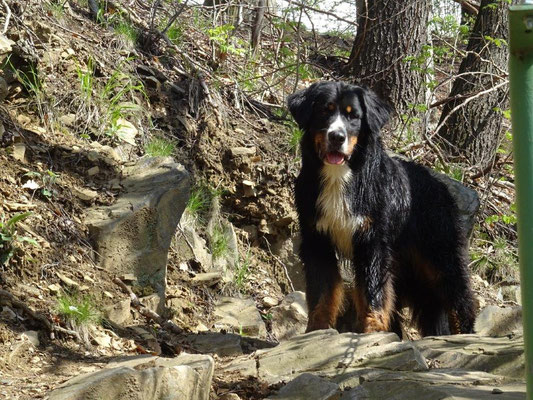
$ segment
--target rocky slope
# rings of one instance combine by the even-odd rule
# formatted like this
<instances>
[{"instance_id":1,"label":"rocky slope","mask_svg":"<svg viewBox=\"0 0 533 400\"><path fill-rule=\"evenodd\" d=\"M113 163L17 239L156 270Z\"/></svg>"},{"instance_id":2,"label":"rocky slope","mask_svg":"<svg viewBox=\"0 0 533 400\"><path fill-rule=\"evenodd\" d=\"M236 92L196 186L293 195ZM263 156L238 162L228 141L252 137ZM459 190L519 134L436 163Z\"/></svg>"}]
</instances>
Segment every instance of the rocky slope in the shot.
<instances>
[{"instance_id":1,"label":"rocky slope","mask_svg":"<svg viewBox=\"0 0 533 400\"><path fill-rule=\"evenodd\" d=\"M298 243L292 199L292 182L298 168L297 155L289 144L289 128L235 89L231 82L206 67L210 60L207 35L190 27L179 47L154 38L146 24L151 10L134 2L115 2L105 11L106 23L95 23L84 2L8 1L12 14L8 32L0 37L0 169L1 264L0 271L0 397L11 399L164 399L254 399L415 398L483 398L499 393L501 398L523 398L523 355L516 287L506 285L498 294L482 277L473 278L481 309L496 304L505 308L486 308L477 324L479 334L402 342L393 334L360 335L329 330L303 335L307 314L302 287L301 270L295 251ZM124 19L136 27L139 37L133 42L117 31ZM173 145L165 156L151 149L157 138ZM183 22L201 18L192 7L184 12ZM95 319L78 322L85 303ZM269 101L283 103L283 93L272 91ZM173 13L162 6L158 18L167 19ZM199 208L189 199L199 197Z\"/></svg>"}]
</instances>

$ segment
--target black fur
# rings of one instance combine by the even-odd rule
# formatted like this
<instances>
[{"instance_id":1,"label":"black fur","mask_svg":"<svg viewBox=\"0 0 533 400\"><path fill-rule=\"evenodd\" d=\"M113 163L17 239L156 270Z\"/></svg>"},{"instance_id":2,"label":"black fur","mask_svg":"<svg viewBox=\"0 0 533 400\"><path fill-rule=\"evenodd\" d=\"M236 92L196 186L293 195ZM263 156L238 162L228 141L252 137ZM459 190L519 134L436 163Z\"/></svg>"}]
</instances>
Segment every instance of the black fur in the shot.
<instances>
[{"instance_id":1,"label":"black fur","mask_svg":"<svg viewBox=\"0 0 533 400\"><path fill-rule=\"evenodd\" d=\"M304 133L301 143L302 169L296 181L295 194L302 238L300 255L304 264L307 286L306 290L310 315L314 312L339 282L338 251L331 236L317 229L317 224L322 212L316 203L323 188L321 172L325 162L317 147L315 135L324 133L335 119L342 120L348 136L357 138L357 144L345 162L352 172L350 180L344 185L343 192L351 215L368 217L369 226L355 231L352 241L355 288L366 301L367 309L356 308L358 313L369 313L383 310L391 294L385 287L392 287L393 307L385 330L398 330L397 311L404 306L410 306L415 321L422 335L433 335L449 333L446 322L455 316L460 333L472 333L475 309L469 282L466 233L459 220L457 206L446 185L431 175L430 170L411 162L388 156L382 143L380 131L389 119L391 108L367 88L336 82L320 82L288 97L289 110ZM319 324L312 324L310 319L308 330L325 328ZM373 331L364 323L358 327L362 331ZM335 110L325 108L334 103Z\"/></svg>"}]
</instances>

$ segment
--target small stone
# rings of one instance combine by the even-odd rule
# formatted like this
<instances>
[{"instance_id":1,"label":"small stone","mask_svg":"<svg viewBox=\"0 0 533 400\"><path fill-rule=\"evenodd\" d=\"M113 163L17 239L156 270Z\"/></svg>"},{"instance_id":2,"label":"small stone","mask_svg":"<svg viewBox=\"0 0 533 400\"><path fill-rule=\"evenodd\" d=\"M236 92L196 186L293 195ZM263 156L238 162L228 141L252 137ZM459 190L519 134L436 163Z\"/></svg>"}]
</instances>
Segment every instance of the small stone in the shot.
<instances>
[{"instance_id":1,"label":"small stone","mask_svg":"<svg viewBox=\"0 0 533 400\"><path fill-rule=\"evenodd\" d=\"M15 143L13 146L13 157L17 160L23 162L24 162L25 157L26 147L24 144L20 143Z\"/></svg>"},{"instance_id":2,"label":"small stone","mask_svg":"<svg viewBox=\"0 0 533 400\"><path fill-rule=\"evenodd\" d=\"M95 283L95 280L88 275L87 274L83 275L84 282L85 281L92 283Z\"/></svg>"},{"instance_id":3,"label":"small stone","mask_svg":"<svg viewBox=\"0 0 533 400\"><path fill-rule=\"evenodd\" d=\"M12 47L16 44L15 42L9 39L4 35L0 35L0 55L9 53L12 51Z\"/></svg>"},{"instance_id":4,"label":"small stone","mask_svg":"<svg viewBox=\"0 0 533 400\"><path fill-rule=\"evenodd\" d=\"M114 298L113 294L109 293L111 292L105 291L104 290L103 295L106 297L110 299L113 299Z\"/></svg>"},{"instance_id":5,"label":"small stone","mask_svg":"<svg viewBox=\"0 0 533 400\"><path fill-rule=\"evenodd\" d=\"M137 281L137 279L135 275L131 273L127 273L120 276L120 279L125 282L133 282Z\"/></svg>"},{"instance_id":6,"label":"small stone","mask_svg":"<svg viewBox=\"0 0 533 400\"><path fill-rule=\"evenodd\" d=\"M90 289L89 286L85 285L83 285L79 287L79 291L81 292L88 291Z\"/></svg>"},{"instance_id":7,"label":"small stone","mask_svg":"<svg viewBox=\"0 0 533 400\"><path fill-rule=\"evenodd\" d=\"M497 388L493 388L492 392L490 393L495 394L502 394L504 393L501 389Z\"/></svg>"},{"instance_id":8,"label":"small stone","mask_svg":"<svg viewBox=\"0 0 533 400\"><path fill-rule=\"evenodd\" d=\"M61 282L70 287L77 288L79 288L79 284L71 279L59 273L56 273L57 277L61 280Z\"/></svg>"},{"instance_id":9,"label":"small stone","mask_svg":"<svg viewBox=\"0 0 533 400\"><path fill-rule=\"evenodd\" d=\"M267 296L263 298L263 304L268 307L273 307L279 304L278 300L269 296Z\"/></svg>"},{"instance_id":10,"label":"small stone","mask_svg":"<svg viewBox=\"0 0 533 400\"><path fill-rule=\"evenodd\" d=\"M23 340L28 340L33 346L38 347L40 343L38 336L38 332L36 331L31 330L29 331L25 331L21 336Z\"/></svg>"},{"instance_id":11,"label":"small stone","mask_svg":"<svg viewBox=\"0 0 533 400\"><path fill-rule=\"evenodd\" d=\"M55 284L51 284L47 287L48 289L52 295L59 295L61 291L61 287L59 285Z\"/></svg>"},{"instance_id":12,"label":"small stone","mask_svg":"<svg viewBox=\"0 0 533 400\"><path fill-rule=\"evenodd\" d=\"M179 270L184 271L188 271L189 269L189 267L187 263L185 262L183 262L179 264Z\"/></svg>"},{"instance_id":13,"label":"small stone","mask_svg":"<svg viewBox=\"0 0 533 400\"><path fill-rule=\"evenodd\" d=\"M243 129L237 128L235 128L234 132L239 135L245 135L246 133Z\"/></svg>"},{"instance_id":14,"label":"small stone","mask_svg":"<svg viewBox=\"0 0 533 400\"><path fill-rule=\"evenodd\" d=\"M256 196L256 192L254 188L254 183L248 180L243 180L242 182L244 194L244 197L254 197Z\"/></svg>"},{"instance_id":15,"label":"small stone","mask_svg":"<svg viewBox=\"0 0 533 400\"><path fill-rule=\"evenodd\" d=\"M16 313L9 307L8 306L4 306L0 315L3 318L7 320L15 320L17 317Z\"/></svg>"},{"instance_id":16,"label":"small stone","mask_svg":"<svg viewBox=\"0 0 533 400\"><path fill-rule=\"evenodd\" d=\"M94 166L88 170L87 171L88 176L92 176L97 175L100 171L99 167L98 166Z\"/></svg>"},{"instance_id":17,"label":"small stone","mask_svg":"<svg viewBox=\"0 0 533 400\"><path fill-rule=\"evenodd\" d=\"M99 194L95 191L90 189L84 188L79 188L73 187L71 190L73 195L84 201L90 201L95 199L98 195Z\"/></svg>"},{"instance_id":18,"label":"small stone","mask_svg":"<svg viewBox=\"0 0 533 400\"><path fill-rule=\"evenodd\" d=\"M233 157L242 156L254 156L256 153L256 147L235 147L230 150Z\"/></svg>"},{"instance_id":19,"label":"small stone","mask_svg":"<svg viewBox=\"0 0 533 400\"><path fill-rule=\"evenodd\" d=\"M75 125L76 119L76 115L71 113L63 115L59 118L60 123L66 126L67 126L71 127Z\"/></svg>"},{"instance_id":20,"label":"small stone","mask_svg":"<svg viewBox=\"0 0 533 400\"><path fill-rule=\"evenodd\" d=\"M211 272L209 273L201 273L197 274L193 279L192 277L191 284L194 286L201 286L199 285L210 287L215 285L222 280L222 276L220 272Z\"/></svg>"}]
</instances>

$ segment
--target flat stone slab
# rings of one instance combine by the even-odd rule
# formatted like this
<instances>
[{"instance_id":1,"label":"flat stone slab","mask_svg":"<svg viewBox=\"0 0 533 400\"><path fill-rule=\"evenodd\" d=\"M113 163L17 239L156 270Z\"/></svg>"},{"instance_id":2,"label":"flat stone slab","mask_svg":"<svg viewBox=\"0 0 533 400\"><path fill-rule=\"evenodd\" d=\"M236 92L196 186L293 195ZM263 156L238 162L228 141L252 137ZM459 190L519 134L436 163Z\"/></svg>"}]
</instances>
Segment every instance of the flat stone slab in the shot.
<instances>
[{"instance_id":1,"label":"flat stone slab","mask_svg":"<svg viewBox=\"0 0 533 400\"><path fill-rule=\"evenodd\" d=\"M412 343L431 364L443 368L463 369L473 371L482 371L515 379L523 379L525 375L524 344L523 337L519 335L507 337L489 337L471 334L472 335L455 335L436 337L428 337Z\"/></svg>"},{"instance_id":2,"label":"flat stone slab","mask_svg":"<svg viewBox=\"0 0 533 400\"><path fill-rule=\"evenodd\" d=\"M308 373L304 373L296 378L280 389L278 393L268 398L272 400L337 400L340 396L340 390L338 385L315 375Z\"/></svg>"},{"instance_id":3,"label":"flat stone slab","mask_svg":"<svg viewBox=\"0 0 533 400\"><path fill-rule=\"evenodd\" d=\"M422 370L428 369L425 361L416 348L409 342L401 342L395 333L382 333L364 334L346 333L340 334L334 329L316 331L295 337L271 349L257 351L253 357L239 357L224 368L228 371L239 372L244 375L253 376L271 383L276 383L289 380L304 372L311 372L326 376L338 375L357 368L386 366L391 369Z\"/></svg>"},{"instance_id":4,"label":"flat stone slab","mask_svg":"<svg viewBox=\"0 0 533 400\"><path fill-rule=\"evenodd\" d=\"M210 356L183 354L175 358L165 358L148 356L134 357L118 362L110 363L106 369L78 376L66 382L59 388L50 393L49 400L115 400L119 399L138 400L208 400L210 388L214 370L214 361Z\"/></svg>"}]
</instances>

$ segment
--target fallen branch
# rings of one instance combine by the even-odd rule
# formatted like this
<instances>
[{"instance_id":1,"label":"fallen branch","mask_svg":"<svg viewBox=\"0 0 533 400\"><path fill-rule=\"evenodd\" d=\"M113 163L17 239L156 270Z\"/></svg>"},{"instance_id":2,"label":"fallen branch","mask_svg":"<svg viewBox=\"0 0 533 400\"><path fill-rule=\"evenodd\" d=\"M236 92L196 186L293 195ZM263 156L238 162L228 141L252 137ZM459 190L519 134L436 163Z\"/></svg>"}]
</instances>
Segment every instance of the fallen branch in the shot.
<instances>
[{"instance_id":1,"label":"fallen branch","mask_svg":"<svg viewBox=\"0 0 533 400\"><path fill-rule=\"evenodd\" d=\"M167 330L177 334L183 333L182 329L175 324L171 321L165 319L155 312L149 309L141 303L137 296L132 291L123 281L118 278L114 278L113 282L119 286L125 293L129 295L132 306L142 315L148 319L156 322L160 325Z\"/></svg>"}]
</instances>

